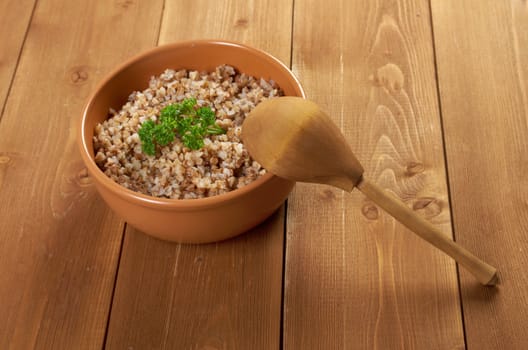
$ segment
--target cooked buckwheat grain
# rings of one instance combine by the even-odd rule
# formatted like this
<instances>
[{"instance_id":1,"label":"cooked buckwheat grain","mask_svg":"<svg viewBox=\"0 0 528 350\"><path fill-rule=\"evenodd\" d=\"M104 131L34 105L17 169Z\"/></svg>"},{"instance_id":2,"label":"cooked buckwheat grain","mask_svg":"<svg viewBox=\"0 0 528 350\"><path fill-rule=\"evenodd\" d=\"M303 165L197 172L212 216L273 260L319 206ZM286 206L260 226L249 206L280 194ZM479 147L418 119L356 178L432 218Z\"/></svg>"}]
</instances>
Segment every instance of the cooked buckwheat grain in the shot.
<instances>
[{"instance_id":1,"label":"cooked buckwheat grain","mask_svg":"<svg viewBox=\"0 0 528 350\"><path fill-rule=\"evenodd\" d=\"M253 181L266 172L256 161L252 160L240 139L242 123L249 112L262 100L284 94L275 83L236 72L233 67L226 65L218 66L213 72L204 72L166 69L160 76L151 78L148 88L141 92L137 91L130 95L128 101L119 111L111 110L109 118L96 126L94 139L95 161L105 174L119 184L132 190L153 196L178 199L190 199L208 197L227 192L244 186ZM198 106L210 106L215 112L218 125L227 130L226 134L209 136L204 139L204 147L198 150L191 150L184 146L178 138L172 143L163 147L157 146L156 155L151 157L143 153L140 140L137 132L143 122L149 119L156 121L162 108L170 104L180 102L189 97L195 97Z\"/></svg>"}]
</instances>

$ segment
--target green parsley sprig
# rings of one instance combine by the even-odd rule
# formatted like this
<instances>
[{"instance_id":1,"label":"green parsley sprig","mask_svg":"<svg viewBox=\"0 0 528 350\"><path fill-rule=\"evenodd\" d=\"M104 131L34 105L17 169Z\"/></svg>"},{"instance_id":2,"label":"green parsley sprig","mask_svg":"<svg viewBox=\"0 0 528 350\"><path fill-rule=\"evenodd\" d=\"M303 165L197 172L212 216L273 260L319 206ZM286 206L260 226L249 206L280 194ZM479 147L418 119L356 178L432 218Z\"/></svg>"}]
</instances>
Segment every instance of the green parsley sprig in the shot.
<instances>
[{"instance_id":1,"label":"green parsley sprig","mask_svg":"<svg viewBox=\"0 0 528 350\"><path fill-rule=\"evenodd\" d=\"M162 109L157 123L151 120L145 121L138 130L138 134L142 144L142 148L143 152L149 155L155 155L156 145L165 146L174 141L177 133L184 145L193 150L200 149L204 144L203 138L207 135L223 134L227 131L215 124L215 115L210 107L202 107L196 108L196 99L192 98L188 98L179 103L169 105Z\"/></svg>"}]
</instances>

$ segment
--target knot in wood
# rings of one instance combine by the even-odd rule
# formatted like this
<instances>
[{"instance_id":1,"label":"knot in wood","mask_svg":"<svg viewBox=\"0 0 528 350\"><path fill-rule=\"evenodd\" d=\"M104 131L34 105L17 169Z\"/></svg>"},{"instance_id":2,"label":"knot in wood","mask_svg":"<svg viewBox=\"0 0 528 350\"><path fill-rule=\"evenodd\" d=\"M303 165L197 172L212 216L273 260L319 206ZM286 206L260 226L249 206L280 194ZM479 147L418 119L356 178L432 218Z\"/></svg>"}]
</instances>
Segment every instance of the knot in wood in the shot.
<instances>
[{"instance_id":1,"label":"knot in wood","mask_svg":"<svg viewBox=\"0 0 528 350\"><path fill-rule=\"evenodd\" d=\"M410 177L420 173L424 172L425 168L423 164L418 162L410 162L406 167L405 175Z\"/></svg>"},{"instance_id":2,"label":"knot in wood","mask_svg":"<svg viewBox=\"0 0 528 350\"><path fill-rule=\"evenodd\" d=\"M92 183L92 179L90 177L88 172L86 168L84 168L78 172L77 175L77 181L80 186L86 186L91 184Z\"/></svg>"},{"instance_id":3,"label":"knot in wood","mask_svg":"<svg viewBox=\"0 0 528 350\"><path fill-rule=\"evenodd\" d=\"M249 21L247 19L243 18L239 18L235 23L235 27L240 28L247 28L248 26Z\"/></svg>"},{"instance_id":4,"label":"knot in wood","mask_svg":"<svg viewBox=\"0 0 528 350\"><path fill-rule=\"evenodd\" d=\"M379 212L377 207L374 204L370 203L366 203L362 208L362 214L369 220L377 220L379 216Z\"/></svg>"},{"instance_id":5,"label":"knot in wood","mask_svg":"<svg viewBox=\"0 0 528 350\"><path fill-rule=\"evenodd\" d=\"M132 4L133 6L134 1L130 0L122 0L117 2L118 6L119 6L125 9L129 8Z\"/></svg>"},{"instance_id":6,"label":"knot in wood","mask_svg":"<svg viewBox=\"0 0 528 350\"><path fill-rule=\"evenodd\" d=\"M326 189L321 193L320 198L326 201L331 201L335 199L336 197L335 192L329 189Z\"/></svg>"},{"instance_id":7,"label":"knot in wood","mask_svg":"<svg viewBox=\"0 0 528 350\"><path fill-rule=\"evenodd\" d=\"M393 63L387 63L387 64L377 69L374 75L369 76L369 80L376 86L382 86L392 91L399 91L404 87L405 79L404 75L400 67Z\"/></svg>"},{"instance_id":8,"label":"knot in wood","mask_svg":"<svg viewBox=\"0 0 528 350\"><path fill-rule=\"evenodd\" d=\"M86 67L76 67L71 70L70 77L70 81L75 85L79 85L85 83L88 79L89 75Z\"/></svg>"},{"instance_id":9,"label":"knot in wood","mask_svg":"<svg viewBox=\"0 0 528 350\"><path fill-rule=\"evenodd\" d=\"M443 206L440 200L432 197L424 197L422 198L417 198L412 207L416 211L423 211L425 217L434 217L439 215L442 211Z\"/></svg>"}]
</instances>

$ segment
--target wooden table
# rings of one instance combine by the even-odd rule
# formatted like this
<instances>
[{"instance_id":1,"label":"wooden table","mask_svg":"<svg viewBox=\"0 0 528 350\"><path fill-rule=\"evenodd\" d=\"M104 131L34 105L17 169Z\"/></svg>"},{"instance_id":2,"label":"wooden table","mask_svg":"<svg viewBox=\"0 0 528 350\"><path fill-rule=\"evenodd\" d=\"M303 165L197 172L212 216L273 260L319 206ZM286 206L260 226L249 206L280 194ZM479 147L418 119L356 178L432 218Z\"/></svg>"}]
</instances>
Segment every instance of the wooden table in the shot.
<instances>
[{"instance_id":1,"label":"wooden table","mask_svg":"<svg viewBox=\"0 0 528 350\"><path fill-rule=\"evenodd\" d=\"M0 0L0 345L0 349L392 349L528 349L528 319L528 5L522 0L447 0L367 1L249 0L227 1L187 0L114 1ZM453 261L405 229L356 191L350 194L325 186L298 184L286 204L265 223L250 232L223 243L195 246L164 243L134 230L109 210L99 197L81 161L76 144L77 123L85 100L101 78L124 59L157 45L193 38L225 38L266 50L290 66L305 87L307 94L328 112L343 131L371 179L395 195L465 247L501 270L502 285L496 288L483 287Z\"/></svg>"}]
</instances>

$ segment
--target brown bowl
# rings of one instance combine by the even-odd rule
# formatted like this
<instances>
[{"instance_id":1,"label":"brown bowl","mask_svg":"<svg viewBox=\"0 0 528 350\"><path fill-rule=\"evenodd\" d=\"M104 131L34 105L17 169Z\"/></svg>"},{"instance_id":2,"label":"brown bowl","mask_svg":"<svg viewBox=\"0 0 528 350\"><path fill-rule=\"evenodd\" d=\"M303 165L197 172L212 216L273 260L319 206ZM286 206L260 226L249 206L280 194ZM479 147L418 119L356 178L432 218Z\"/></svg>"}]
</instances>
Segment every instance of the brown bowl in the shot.
<instances>
[{"instance_id":1,"label":"brown bowl","mask_svg":"<svg viewBox=\"0 0 528 350\"><path fill-rule=\"evenodd\" d=\"M244 187L221 195L199 199L167 199L153 197L129 190L111 180L99 169L94 160L93 138L95 125L103 121L108 115L109 108L118 109L126 102L130 92L147 88L150 77L161 74L166 68L202 70L211 71L220 64L229 64L241 72L260 78L271 79L278 83L286 95L305 97L299 82L289 69L277 59L262 51L237 43L212 40L201 40L176 43L155 48L141 54L124 63L103 80L89 99L83 113L78 137L82 158L95 184L97 190L108 205L131 225L144 232L160 239L185 243L203 243L223 240L242 233L259 224L274 212L284 201L294 186L293 182L267 174Z\"/></svg>"}]
</instances>

